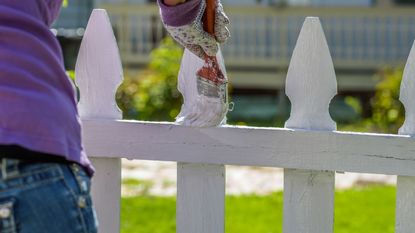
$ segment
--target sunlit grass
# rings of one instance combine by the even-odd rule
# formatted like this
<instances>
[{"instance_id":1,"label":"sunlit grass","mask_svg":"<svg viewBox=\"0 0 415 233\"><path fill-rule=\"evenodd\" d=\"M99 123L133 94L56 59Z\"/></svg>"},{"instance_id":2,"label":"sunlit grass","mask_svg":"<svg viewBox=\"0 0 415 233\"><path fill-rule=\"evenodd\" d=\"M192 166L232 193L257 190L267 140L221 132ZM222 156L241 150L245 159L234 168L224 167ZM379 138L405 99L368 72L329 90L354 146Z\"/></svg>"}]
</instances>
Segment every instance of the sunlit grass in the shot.
<instances>
[{"instance_id":1,"label":"sunlit grass","mask_svg":"<svg viewBox=\"0 0 415 233\"><path fill-rule=\"evenodd\" d=\"M394 232L395 187L387 186L370 186L368 187L351 189L343 191L337 191L335 198L335 233L390 233ZM282 216L283 194L281 191L273 194L265 196L257 196L253 195L245 196L227 196L226 201L226 233L282 233ZM140 196L138 197L123 198L121 216L122 220L121 229L122 233L175 233L175 197L162 197Z\"/></svg>"}]
</instances>

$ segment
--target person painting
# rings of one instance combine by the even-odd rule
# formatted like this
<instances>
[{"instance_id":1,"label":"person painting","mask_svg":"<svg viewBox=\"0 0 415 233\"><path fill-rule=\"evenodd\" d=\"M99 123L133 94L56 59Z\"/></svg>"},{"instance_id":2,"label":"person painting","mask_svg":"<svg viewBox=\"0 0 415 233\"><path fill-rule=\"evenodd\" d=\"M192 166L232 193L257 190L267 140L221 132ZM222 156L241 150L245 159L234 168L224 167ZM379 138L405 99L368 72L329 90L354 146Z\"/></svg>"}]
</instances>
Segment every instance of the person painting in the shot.
<instances>
[{"instance_id":1,"label":"person painting","mask_svg":"<svg viewBox=\"0 0 415 233\"><path fill-rule=\"evenodd\" d=\"M214 127L226 124L226 116L229 107L228 98L228 81L224 61L221 53L218 53L219 49L218 44L226 42L230 35L227 25L229 25L229 20L223 10L221 3L217 0L209 3L209 7L206 0L158 0L162 21L166 29L175 40L187 49L184 53L178 77L178 89L183 97L183 103L180 112L176 117L176 124L194 127ZM205 23L209 24L208 19L204 20L206 8L210 8L209 13L214 15L213 20L210 21L211 25L202 25ZM205 60L207 55L216 59ZM211 26L210 33L203 30Z\"/></svg>"},{"instance_id":2,"label":"person painting","mask_svg":"<svg viewBox=\"0 0 415 233\"><path fill-rule=\"evenodd\" d=\"M58 41L48 28L58 16L63 0L0 0L0 233L96 233L98 225L90 194L91 177L94 173L94 168L86 155L81 142L81 127L78 113L74 87L65 72L62 53ZM198 0L181 1L169 0L159 0L160 9L165 26L177 41L197 55L203 58L204 54L214 55L218 49L217 42L222 43L230 36L226 26L229 22L220 4L217 9L216 39L203 32L200 19L204 9L204 1Z\"/></svg>"},{"instance_id":3,"label":"person painting","mask_svg":"<svg viewBox=\"0 0 415 233\"><path fill-rule=\"evenodd\" d=\"M81 142L81 130L79 117L77 112L74 87L66 75L60 46L49 28L58 15L63 0L0 0L0 233L97 233L97 224L90 196L90 180L94 170L83 149Z\"/></svg>"}]
</instances>

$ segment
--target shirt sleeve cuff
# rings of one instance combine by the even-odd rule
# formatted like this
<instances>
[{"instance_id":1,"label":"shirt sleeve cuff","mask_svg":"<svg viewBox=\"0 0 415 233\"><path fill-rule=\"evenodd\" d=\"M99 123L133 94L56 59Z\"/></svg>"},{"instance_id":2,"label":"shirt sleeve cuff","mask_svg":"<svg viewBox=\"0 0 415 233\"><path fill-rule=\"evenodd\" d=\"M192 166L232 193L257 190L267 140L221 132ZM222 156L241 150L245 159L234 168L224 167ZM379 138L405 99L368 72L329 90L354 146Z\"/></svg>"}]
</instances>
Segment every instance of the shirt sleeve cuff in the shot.
<instances>
[{"instance_id":1,"label":"shirt sleeve cuff","mask_svg":"<svg viewBox=\"0 0 415 233\"><path fill-rule=\"evenodd\" d=\"M182 4L174 6L168 6L164 4L163 0L157 0L159 6L162 19L164 24L175 27L183 26L189 24L193 22L197 16L199 12L201 0L189 0Z\"/></svg>"}]
</instances>

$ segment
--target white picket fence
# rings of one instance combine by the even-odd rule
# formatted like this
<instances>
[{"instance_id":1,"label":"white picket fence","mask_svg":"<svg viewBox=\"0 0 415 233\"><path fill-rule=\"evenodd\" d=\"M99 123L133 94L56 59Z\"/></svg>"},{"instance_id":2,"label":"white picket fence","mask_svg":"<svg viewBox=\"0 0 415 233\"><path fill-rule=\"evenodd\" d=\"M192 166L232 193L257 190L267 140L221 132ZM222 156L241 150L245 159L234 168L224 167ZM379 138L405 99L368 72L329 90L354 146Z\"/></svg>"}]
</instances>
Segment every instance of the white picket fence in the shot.
<instances>
[{"instance_id":1,"label":"white picket fence","mask_svg":"<svg viewBox=\"0 0 415 233\"><path fill-rule=\"evenodd\" d=\"M120 225L120 193L121 173L120 158L177 162L177 233L224 233L225 187L225 165L241 165L284 168L284 184L283 233L333 233L334 178L336 171L398 175L396 218L396 233L414 233L415 227L415 141L410 135L415 135L415 45L413 48L405 70L401 91L401 99L406 109L406 120L398 135L389 135L341 132L336 131L336 123L331 120L328 110L330 101L337 91L334 67L319 19L311 17L306 19L299 36L291 61L287 76L286 92L292 102L292 113L284 128L264 128L225 126L214 128L195 128L179 126L172 123L126 121L120 120L121 114L117 108L114 96L117 87L122 81L122 71L119 53L106 10L95 10L90 19L81 47L76 68L77 84L80 90L79 108L83 124L83 140L88 154L92 157L97 171L93 184L93 195L98 214L101 233L118 233ZM135 212L130 214L138 216L145 213Z\"/></svg>"}]
</instances>

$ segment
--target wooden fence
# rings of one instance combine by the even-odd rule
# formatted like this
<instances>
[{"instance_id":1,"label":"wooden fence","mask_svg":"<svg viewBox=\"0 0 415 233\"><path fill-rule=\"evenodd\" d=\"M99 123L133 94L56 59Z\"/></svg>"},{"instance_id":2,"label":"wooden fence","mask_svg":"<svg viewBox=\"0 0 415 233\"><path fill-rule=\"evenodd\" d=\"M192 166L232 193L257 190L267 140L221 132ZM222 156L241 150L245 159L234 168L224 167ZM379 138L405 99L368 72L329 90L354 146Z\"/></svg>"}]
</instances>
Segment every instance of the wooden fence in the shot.
<instances>
[{"instance_id":1,"label":"wooden fence","mask_svg":"<svg viewBox=\"0 0 415 233\"><path fill-rule=\"evenodd\" d=\"M105 10L94 10L84 36L76 67L77 84L80 90L79 108L83 124L83 140L88 154L92 157L97 171L93 184L93 197L97 209L101 233L119 233L121 174L120 158L177 162L177 233L224 233L225 189L225 165L241 165L284 168L284 188L283 233L333 233L334 178L336 171L398 175L396 218L396 233L413 233L415 228L415 140L410 136L415 134L415 45L407 63L401 89L401 98L406 110L406 120L398 135L340 132L336 132L336 123L331 120L328 110L330 101L337 91L336 77L328 46L319 19L310 17L305 20L292 56L286 80L286 92L292 104L292 113L284 128L264 128L225 126L214 128L196 128L179 126L172 123L127 121L122 120L114 98L117 87L122 81L122 71L119 53L110 22ZM145 213L128 213L136 216Z\"/></svg>"}]
</instances>

